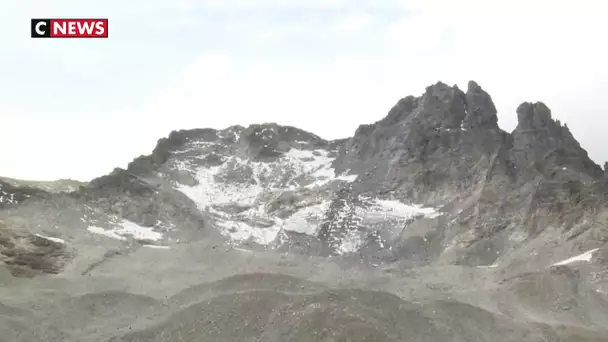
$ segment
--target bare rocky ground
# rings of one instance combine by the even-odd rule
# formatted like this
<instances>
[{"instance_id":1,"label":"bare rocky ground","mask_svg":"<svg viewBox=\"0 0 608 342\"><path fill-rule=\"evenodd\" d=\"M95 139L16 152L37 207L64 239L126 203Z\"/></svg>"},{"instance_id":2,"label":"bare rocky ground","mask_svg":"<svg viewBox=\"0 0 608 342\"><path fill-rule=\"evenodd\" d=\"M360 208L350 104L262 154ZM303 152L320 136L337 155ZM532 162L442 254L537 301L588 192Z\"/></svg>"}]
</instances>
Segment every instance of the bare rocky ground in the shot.
<instances>
[{"instance_id":1,"label":"bare rocky ground","mask_svg":"<svg viewBox=\"0 0 608 342\"><path fill-rule=\"evenodd\" d=\"M525 341L608 341L608 178L543 103L523 103L518 109L519 126L510 134L499 129L491 97L472 81L466 92L440 83L429 87L421 97L405 97L380 122L361 126L352 138L331 142L296 128L271 124L174 132L160 141L151 155L136 158L126 171L118 169L69 193L54 193L21 184L0 183L0 341Z\"/></svg>"},{"instance_id":2,"label":"bare rocky ground","mask_svg":"<svg viewBox=\"0 0 608 342\"><path fill-rule=\"evenodd\" d=\"M85 265L100 257L104 247L81 258L82 269L75 267L59 275L29 279L2 278L9 285L2 288L2 337L7 341L299 341L604 341L607 335L604 329L608 320L606 296L580 285L579 271L568 268L540 271L505 280L498 269L461 266L440 266L405 268L394 265L375 267L363 264L354 265L343 260L277 254L273 252L249 252L200 242L177 247L169 251L143 248L111 258L83 276Z\"/></svg>"}]
</instances>

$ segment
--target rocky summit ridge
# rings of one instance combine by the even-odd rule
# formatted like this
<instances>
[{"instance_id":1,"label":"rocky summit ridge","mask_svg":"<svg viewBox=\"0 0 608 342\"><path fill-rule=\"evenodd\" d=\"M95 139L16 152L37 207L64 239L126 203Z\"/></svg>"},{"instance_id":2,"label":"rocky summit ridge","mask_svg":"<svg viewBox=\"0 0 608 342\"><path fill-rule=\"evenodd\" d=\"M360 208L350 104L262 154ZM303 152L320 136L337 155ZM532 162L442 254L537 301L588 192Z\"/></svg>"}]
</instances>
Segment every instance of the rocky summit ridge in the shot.
<instances>
[{"instance_id":1,"label":"rocky summit ridge","mask_svg":"<svg viewBox=\"0 0 608 342\"><path fill-rule=\"evenodd\" d=\"M606 171L592 161L565 124L553 119L549 108L541 102L521 104L516 111L518 124L511 133L501 130L491 96L473 80L465 90L439 82L426 88L423 95L403 97L380 121L360 126L351 138L328 141L298 128L270 123L241 127L175 131L159 141L150 155L137 157L124 169L117 169L72 191L55 193L0 181L0 252L7 271L0 275L0 313L10 310L13 325L0 323L0 332L12 341L46 340L91 341L298 341L607 341L608 332L608 179ZM42 308L33 313L29 305L36 300ZM32 326L21 330L13 327L18 323ZM59 310L65 318L50 314Z\"/></svg>"}]
</instances>

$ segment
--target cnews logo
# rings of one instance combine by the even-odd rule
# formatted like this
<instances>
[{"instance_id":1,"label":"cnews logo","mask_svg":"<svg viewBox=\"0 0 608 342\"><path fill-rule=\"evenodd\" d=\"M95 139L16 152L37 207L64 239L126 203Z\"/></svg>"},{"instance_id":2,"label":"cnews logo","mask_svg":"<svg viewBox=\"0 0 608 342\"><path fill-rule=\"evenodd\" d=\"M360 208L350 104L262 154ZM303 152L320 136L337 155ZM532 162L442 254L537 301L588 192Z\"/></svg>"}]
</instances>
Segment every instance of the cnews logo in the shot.
<instances>
[{"instance_id":1,"label":"cnews logo","mask_svg":"<svg viewBox=\"0 0 608 342\"><path fill-rule=\"evenodd\" d=\"M31 38L108 38L108 19L31 19Z\"/></svg>"}]
</instances>

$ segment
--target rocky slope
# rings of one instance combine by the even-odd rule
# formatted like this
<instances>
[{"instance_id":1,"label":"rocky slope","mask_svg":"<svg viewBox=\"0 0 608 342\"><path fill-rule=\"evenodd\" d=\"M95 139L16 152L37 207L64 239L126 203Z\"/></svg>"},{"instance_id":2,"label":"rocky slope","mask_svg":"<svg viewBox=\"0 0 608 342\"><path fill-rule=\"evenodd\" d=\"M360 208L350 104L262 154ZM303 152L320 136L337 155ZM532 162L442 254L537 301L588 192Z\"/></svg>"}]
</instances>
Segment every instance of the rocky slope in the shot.
<instances>
[{"instance_id":1,"label":"rocky slope","mask_svg":"<svg viewBox=\"0 0 608 342\"><path fill-rule=\"evenodd\" d=\"M466 91L440 83L428 87L422 96L402 98L381 121L359 127L352 138L330 141L296 128L272 124L178 131L160 140L151 155L138 157L125 170L119 169L69 193L51 193L1 182L0 247L7 270L0 277L0 311L8 320L0 325L0 342L5 335L11 341L305 341L608 341L608 177L543 103L524 103L517 108L518 125L511 134L500 129L492 99L478 84L470 81Z\"/></svg>"}]
</instances>

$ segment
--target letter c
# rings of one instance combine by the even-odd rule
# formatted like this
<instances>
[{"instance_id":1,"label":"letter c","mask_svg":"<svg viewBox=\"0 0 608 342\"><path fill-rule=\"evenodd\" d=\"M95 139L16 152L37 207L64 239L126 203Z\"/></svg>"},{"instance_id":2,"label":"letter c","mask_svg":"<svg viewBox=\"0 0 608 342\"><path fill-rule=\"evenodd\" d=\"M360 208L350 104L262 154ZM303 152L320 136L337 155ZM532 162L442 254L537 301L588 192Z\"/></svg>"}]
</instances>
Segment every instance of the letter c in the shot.
<instances>
[{"instance_id":1,"label":"letter c","mask_svg":"<svg viewBox=\"0 0 608 342\"><path fill-rule=\"evenodd\" d=\"M45 31L40 30L40 26L45 26L48 24L42 20L35 25L35 29L36 33L40 35L44 35L45 33Z\"/></svg>"}]
</instances>

